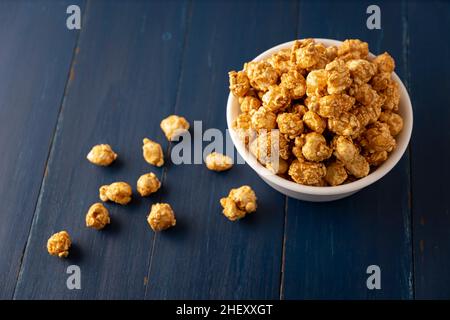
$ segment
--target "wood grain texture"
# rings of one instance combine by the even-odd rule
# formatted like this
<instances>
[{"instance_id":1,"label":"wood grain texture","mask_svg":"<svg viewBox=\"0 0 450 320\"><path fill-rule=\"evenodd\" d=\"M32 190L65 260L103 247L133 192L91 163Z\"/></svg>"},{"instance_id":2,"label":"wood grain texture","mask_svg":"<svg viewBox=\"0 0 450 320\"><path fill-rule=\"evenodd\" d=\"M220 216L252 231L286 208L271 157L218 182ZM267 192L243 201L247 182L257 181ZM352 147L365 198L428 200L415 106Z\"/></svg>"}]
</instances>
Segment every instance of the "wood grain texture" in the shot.
<instances>
[{"instance_id":1,"label":"wood grain texture","mask_svg":"<svg viewBox=\"0 0 450 320\"><path fill-rule=\"evenodd\" d=\"M2 1L0 5L0 147L2 151L0 163L0 221L0 299L8 299L12 297L30 228L53 135L69 70L77 35L76 31L68 31L65 24L66 8L69 4L76 4L81 1L42 1L38 2L24 1Z\"/></svg>"},{"instance_id":2,"label":"wood grain texture","mask_svg":"<svg viewBox=\"0 0 450 320\"><path fill-rule=\"evenodd\" d=\"M88 1L67 93L58 123L54 145L49 159L48 170L43 186L17 287L15 298L71 299L76 298L143 298L152 245L153 234L147 225L146 218L150 203L156 198L142 199L135 194L133 202L125 207L107 203L113 223L101 232L85 228L85 214L90 205L98 201L98 186L116 181L127 181L135 188L136 181L141 174L151 171L160 176L162 171L149 165L142 158L142 139L147 136L166 145L158 122L175 103L175 99L180 69L180 59L186 24L186 5L173 2L115 1ZM72 235L73 245L69 258L63 261L46 253L45 246L48 237L53 233L65 228ZM118 160L109 168L95 167L84 158L92 146L99 143L110 143L119 156ZM81 290L68 290L66 286L66 267L76 263L81 269Z\"/></svg>"},{"instance_id":3,"label":"wood grain texture","mask_svg":"<svg viewBox=\"0 0 450 320\"><path fill-rule=\"evenodd\" d=\"M450 133L449 129L450 119L449 101L450 83L449 75L450 67L450 47L446 41L450 36L450 3L443 1L425 2L416 2L408 3L408 40L410 67L410 90L414 111L414 126L412 142L412 182L414 235L415 281L416 299L448 299L450 295L450 193L447 183L450 177Z\"/></svg>"},{"instance_id":4,"label":"wood grain texture","mask_svg":"<svg viewBox=\"0 0 450 320\"><path fill-rule=\"evenodd\" d=\"M265 184L248 166L240 164L233 167L229 172L219 173L211 172L203 165L168 165L164 201L172 203L177 214L177 227L156 236L152 261L149 272L149 282L145 298L206 299L277 299L279 294L285 198ZM191 23L184 56L182 75L179 94L174 112L185 116L191 121L202 120L204 129L217 128L224 131L226 127L225 110L228 93L228 71L242 68L243 63L250 60L261 52L279 43L291 40L295 36L296 24L296 3L284 1L271 2L265 1L235 1L213 2L194 2L190 15ZM252 215L234 223L227 220L221 213L220 198L227 195L230 189L247 184L253 187L258 197L258 211Z\"/></svg>"},{"instance_id":5,"label":"wood grain texture","mask_svg":"<svg viewBox=\"0 0 450 320\"><path fill-rule=\"evenodd\" d=\"M413 298L409 193L410 189L408 154L405 154L399 164L386 176L380 181L348 198L330 203L310 203L289 199L287 211L283 286L282 295L284 299L318 299ZM359 38L368 42L372 53L390 52L397 61L397 72L401 78L405 78L402 23L402 5L399 1L380 4L382 15L382 30L371 31L366 28L366 8L373 3L366 1L327 2L301 1L299 11L299 38L312 37L321 37L342 40L349 38ZM381 290L368 290L366 286L366 268L373 264L381 266Z\"/></svg>"}]
</instances>

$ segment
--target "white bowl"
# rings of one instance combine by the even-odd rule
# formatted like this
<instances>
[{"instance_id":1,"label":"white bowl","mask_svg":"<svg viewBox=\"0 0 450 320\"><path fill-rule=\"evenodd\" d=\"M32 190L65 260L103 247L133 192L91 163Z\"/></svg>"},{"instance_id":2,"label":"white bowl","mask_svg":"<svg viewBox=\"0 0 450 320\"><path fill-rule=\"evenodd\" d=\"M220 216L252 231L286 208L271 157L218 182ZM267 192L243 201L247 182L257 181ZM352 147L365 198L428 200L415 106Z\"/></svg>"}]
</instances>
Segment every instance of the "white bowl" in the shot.
<instances>
[{"instance_id":1,"label":"white bowl","mask_svg":"<svg viewBox=\"0 0 450 320\"><path fill-rule=\"evenodd\" d=\"M398 162L406 150L411 136L413 123L413 113L410 98L404 85L398 76L394 73L393 78L400 85L400 98L399 113L403 118L404 122L404 126L401 132L396 138L397 142L397 146L390 154L388 159L374 171L367 176L354 182L338 186L319 187L302 185L288 180L274 174L258 162L253 155L249 153L242 141L237 136L232 128L233 120L238 116L240 112L238 100L230 92L227 103L227 124L230 131L233 142L240 155L249 165L265 182L278 191L290 197L307 201L321 202L337 200L351 195L377 181L389 172ZM274 53L282 49L292 47L293 41L276 46L264 52L255 58L254 61L259 61L267 58ZM341 41L326 39L314 39L318 42L322 43L326 46L335 45L337 46L342 43Z\"/></svg>"}]
</instances>

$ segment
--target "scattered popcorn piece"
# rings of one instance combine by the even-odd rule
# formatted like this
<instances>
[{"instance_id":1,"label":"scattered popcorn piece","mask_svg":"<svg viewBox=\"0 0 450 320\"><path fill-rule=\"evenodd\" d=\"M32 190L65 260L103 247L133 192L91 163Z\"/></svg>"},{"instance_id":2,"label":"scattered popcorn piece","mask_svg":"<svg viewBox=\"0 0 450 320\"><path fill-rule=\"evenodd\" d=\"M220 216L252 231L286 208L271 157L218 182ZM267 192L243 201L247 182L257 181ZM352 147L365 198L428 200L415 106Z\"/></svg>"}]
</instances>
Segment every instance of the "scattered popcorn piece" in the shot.
<instances>
[{"instance_id":1,"label":"scattered popcorn piece","mask_svg":"<svg viewBox=\"0 0 450 320\"><path fill-rule=\"evenodd\" d=\"M228 170L233 166L233 159L228 156L217 152L213 152L208 155L205 160L206 165L209 170L218 171L218 172Z\"/></svg>"},{"instance_id":2,"label":"scattered popcorn piece","mask_svg":"<svg viewBox=\"0 0 450 320\"><path fill-rule=\"evenodd\" d=\"M71 240L69 235L67 231L62 231L52 235L48 240L47 243L47 249L49 254L52 255L57 256L60 258L64 258L68 256L69 255L69 251L71 244Z\"/></svg>"},{"instance_id":3,"label":"scattered popcorn piece","mask_svg":"<svg viewBox=\"0 0 450 320\"><path fill-rule=\"evenodd\" d=\"M156 192L160 189L161 185L161 183L158 178L154 173L146 173L148 174L141 175L138 180L137 183L137 190L142 197L145 197L151 195L151 194Z\"/></svg>"},{"instance_id":4,"label":"scattered popcorn piece","mask_svg":"<svg viewBox=\"0 0 450 320\"><path fill-rule=\"evenodd\" d=\"M189 122L183 117L175 115L171 115L161 121L160 126L169 141L173 141L176 138L189 130L190 126Z\"/></svg>"},{"instance_id":5,"label":"scattered popcorn piece","mask_svg":"<svg viewBox=\"0 0 450 320\"><path fill-rule=\"evenodd\" d=\"M109 185L105 185L100 187L99 192L99 196L101 200L105 202L108 201L112 201L119 204L124 205L128 204L131 200L132 192L132 188L128 183L124 182L116 182Z\"/></svg>"},{"instance_id":6,"label":"scattered popcorn piece","mask_svg":"<svg viewBox=\"0 0 450 320\"><path fill-rule=\"evenodd\" d=\"M143 138L143 156L147 163L160 167L164 164L164 157L162 149L160 144L151 140L147 138Z\"/></svg>"},{"instance_id":7,"label":"scattered popcorn piece","mask_svg":"<svg viewBox=\"0 0 450 320\"><path fill-rule=\"evenodd\" d=\"M105 206L101 203L94 203L89 209L86 215L85 222L86 220L86 226L89 227L99 230L104 228L106 225L110 223L110 219L109 212Z\"/></svg>"},{"instance_id":8,"label":"scattered popcorn piece","mask_svg":"<svg viewBox=\"0 0 450 320\"><path fill-rule=\"evenodd\" d=\"M176 221L174 212L169 204L165 203L157 203L152 205L150 213L147 219L147 221L151 228L156 232L165 230L176 225Z\"/></svg>"},{"instance_id":9,"label":"scattered popcorn piece","mask_svg":"<svg viewBox=\"0 0 450 320\"><path fill-rule=\"evenodd\" d=\"M257 199L256 195L250 186L244 185L239 188L235 189L231 189L228 196L221 199L220 202L223 208L223 213L229 220L234 221L243 218L247 214L256 211L257 207Z\"/></svg>"},{"instance_id":10,"label":"scattered popcorn piece","mask_svg":"<svg viewBox=\"0 0 450 320\"><path fill-rule=\"evenodd\" d=\"M89 153L88 152L87 158L90 162L96 165L103 166L108 166L117 158L117 154L114 152L109 144L101 144L93 147Z\"/></svg>"}]
</instances>

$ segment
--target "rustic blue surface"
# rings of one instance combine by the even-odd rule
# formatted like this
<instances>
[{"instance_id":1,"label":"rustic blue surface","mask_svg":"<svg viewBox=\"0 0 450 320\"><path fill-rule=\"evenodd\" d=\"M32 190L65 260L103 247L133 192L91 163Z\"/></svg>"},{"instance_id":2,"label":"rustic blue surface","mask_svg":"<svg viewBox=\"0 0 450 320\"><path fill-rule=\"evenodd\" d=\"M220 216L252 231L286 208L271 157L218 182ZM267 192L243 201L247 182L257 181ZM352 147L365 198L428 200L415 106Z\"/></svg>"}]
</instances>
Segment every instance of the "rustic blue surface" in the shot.
<instances>
[{"instance_id":1,"label":"rustic blue surface","mask_svg":"<svg viewBox=\"0 0 450 320\"><path fill-rule=\"evenodd\" d=\"M392 1L380 2L383 30L367 30L366 23L368 1L150 1L80 1L83 17L81 31L70 31L65 28L66 7L78 1L36 1L0 2L0 5L0 183L0 298L128 299L265 298L332 298L377 299L450 298L450 254L449 171L450 115L447 96L450 89L449 44L442 40L450 37L450 4L446 2L420 2ZM308 203L286 198L263 183L247 165L236 166L229 172L213 173L201 165L174 166L168 159L171 149L159 127L160 119L172 113L184 115L193 125L195 120L202 120L203 128L226 129L227 70L236 69L262 51L279 43L303 37L358 38L367 40L373 53L390 52L396 59L398 73L410 91L415 114L415 123L411 147L393 171L374 185L349 198L331 203ZM98 200L98 186L121 179L133 185L140 174L153 171L162 179L163 190L146 199L136 198L126 207L108 204L113 223L101 233L84 227L84 215L90 205ZM232 224L222 216L218 200L232 188L245 184L253 186L260 200L257 214ZM156 235L147 227L146 216L151 204L158 201L170 202L177 214L177 227ZM74 245L67 261L47 255L45 245L50 234L66 228L72 236ZM119 155L119 161L108 168L97 168L84 159L90 147L98 143L111 143ZM149 166L142 158L141 147L144 136L161 142L166 151L166 164L162 169ZM373 291L366 289L366 267L379 264L382 274L382 289ZM71 263L81 267L82 290L68 290L66 269Z\"/></svg>"}]
</instances>

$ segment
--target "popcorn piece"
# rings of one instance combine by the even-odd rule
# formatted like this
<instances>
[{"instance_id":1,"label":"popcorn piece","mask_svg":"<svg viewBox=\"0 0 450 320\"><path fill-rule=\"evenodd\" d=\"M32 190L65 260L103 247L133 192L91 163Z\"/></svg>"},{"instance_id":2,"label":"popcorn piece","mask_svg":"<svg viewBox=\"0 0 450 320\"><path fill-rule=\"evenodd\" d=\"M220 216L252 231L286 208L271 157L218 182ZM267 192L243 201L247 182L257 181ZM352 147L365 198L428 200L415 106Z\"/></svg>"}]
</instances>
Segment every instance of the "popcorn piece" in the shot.
<instances>
[{"instance_id":1,"label":"popcorn piece","mask_svg":"<svg viewBox=\"0 0 450 320\"><path fill-rule=\"evenodd\" d=\"M249 91L250 87L250 83L248 78L244 71L235 72L237 71L232 71L230 72L229 73L229 88L232 93L237 97L243 97Z\"/></svg>"},{"instance_id":2,"label":"popcorn piece","mask_svg":"<svg viewBox=\"0 0 450 320\"><path fill-rule=\"evenodd\" d=\"M372 89L372 88L369 84L365 83L364 83L360 85L355 85L349 90L350 94L354 96L357 101L364 105L369 105L380 98L376 91Z\"/></svg>"},{"instance_id":3,"label":"popcorn piece","mask_svg":"<svg viewBox=\"0 0 450 320\"><path fill-rule=\"evenodd\" d=\"M289 165L287 161L281 158L279 158L278 161L271 162L267 162L265 166L269 170L273 173L279 175L284 174L288 171Z\"/></svg>"},{"instance_id":4,"label":"popcorn piece","mask_svg":"<svg viewBox=\"0 0 450 320\"><path fill-rule=\"evenodd\" d=\"M99 196L101 200L105 202L108 201L112 201L119 204L124 205L128 204L131 200L132 192L132 188L128 183L122 182L116 182L109 185L105 185L99 188Z\"/></svg>"},{"instance_id":5,"label":"popcorn piece","mask_svg":"<svg viewBox=\"0 0 450 320\"><path fill-rule=\"evenodd\" d=\"M322 117L328 118L332 117L333 118L338 117L342 112L349 111L353 106L355 102L355 98L352 97L345 94L333 94L322 97L319 101L318 114Z\"/></svg>"},{"instance_id":6,"label":"popcorn piece","mask_svg":"<svg viewBox=\"0 0 450 320\"><path fill-rule=\"evenodd\" d=\"M329 61L330 61L334 60L337 56L338 52L338 48L335 46L330 46L326 48L326 56L328 60Z\"/></svg>"},{"instance_id":7,"label":"popcorn piece","mask_svg":"<svg viewBox=\"0 0 450 320\"><path fill-rule=\"evenodd\" d=\"M148 174L141 175L138 180L137 183L137 190L142 197L146 197L159 190L161 186L161 183L157 177L154 173L146 173Z\"/></svg>"},{"instance_id":8,"label":"popcorn piece","mask_svg":"<svg viewBox=\"0 0 450 320\"><path fill-rule=\"evenodd\" d=\"M343 136L335 136L333 139L332 145L334 150L334 154L336 158L345 163L351 162L359 153L358 149L355 145L350 138Z\"/></svg>"},{"instance_id":9,"label":"popcorn piece","mask_svg":"<svg viewBox=\"0 0 450 320\"><path fill-rule=\"evenodd\" d=\"M372 77L376 74L377 70L377 66L369 61L362 59L354 59L356 60L351 60L346 63L349 70L354 83L358 85L369 82Z\"/></svg>"},{"instance_id":10,"label":"popcorn piece","mask_svg":"<svg viewBox=\"0 0 450 320\"><path fill-rule=\"evenodd\" d=\"M208 155L205 160L206 165L209 170L218 171L218 172L223 171L230 169L233 165L233 159L228 156L221 154L222 153L213 152Z\"/></svg>"},{"instance_id":11,"label":"popcorn piece","mask_svg":"<svg viewBox=\"0 0 450 320\"><path fill-rule=\"evenodd\" d=\"M62 231L52 235L48 240L47 243L47 249L49 254L52 255L57 256L60 258L64 258L68 256L69 254L69 249L71 245L71 240L69 235L67 231Z\"/></svg>"},{"instance_id":12,"label":"popcorn piece","mask_svg":"<svg viewBox=\"0 0 450 320\"><path fill-rule=\"evenodd\" d=\"M370 171L370 167L368 162L366 160L361 154L357 154L353 160L349 162L345 163L345 167L349 172L351 174L356 178L360 178L364 177L368 175Z\"/></svg>"},{"instance_id":13,"label":"popcorn piece","mask_svg":"<svg viewBox=\"0 0 450 320\"><path fill-rule=\"evenodd\" d=\"M269 163L280 157L286 160L289 158L290 154L289 145L289 141L278 131L274 131L268 132L262 131L264 132L260 132L256 139L251 142L249 148L250 152L264 165L269 162Z\"/></svg>"},{"instance_id":14,"label":"popcorn piece","mask_svg":"<svg viewBox=\"0 0 450 320\"><path fill-rule=\"evenodd\" d=\"M293 99L300 99L305 95L306 91L306 81L302 74L296 69L292 69L285 73L281 77L281 82L280 86L288 90L289 95Z\"/></svg>"},{"instance_id":15,"label":"popcorn piece","mask_svg":"<svg viewBox=\"0 0 450 320\"><path fill-rule=\"evenodd\" d=\"M327 146L326 139L322 135L315 132L312 132L305 135L305 142L302 148L302 153L305 158L310 161L320 162L328 159L331 155L333 150Z\"/></svg>"},{"instance_id":16,"label":"popcorn piece","mask_svg":"<svg viewBox=\"0 0 450 320\"><path fill-rule=\"evenodd\" d=\"M383 90L378 93L384 98L384 102L382 108L386 110L388 110L397 111L399 106L400 96L400 91L399 86L395 81L391 81L389 85Z\"/></svg>"},{"instance_id":17,"label":"popcorn piece","mask_svg":"<svg viewBox=\"0 0 450 320\"><path fill-rule=\"evenodd\" d=\"M327 94L327 89L328 73L325 69L321 69L312 71L307 75L306 80L306 92L307 96L319 96L319 97Z\"/></svg>"},{"instance_id":18,"label":"popcorn piece","mask_svg":"<svg viewBox=\"0 0 450 320\"><path fill-rule=\"evenodd\" d=\"M278 75L277 71L273 68L271 64L265 61L255 62L257 61L253 61L245 64L244 68L250 81L251 86L256 89L264 92L268 90L271 85L275 85L278 80Z\"/></svg>"},{"instance_id":19,"label":"popcorn piece","mask_svg":"<svg viewBox=\"0 0 450 320\"><path fill-rule=\"evenodd\" d=\"M190 126L189 122L183 117L175 115L170 115L170 116L166 118L161 121L160 126L169 141L173 141L176 138L189 130Z\"/></svg>"},{"instance_id":20,"label":"popcorn piece","mask_svg":"<svg viewBox=\"0 0 450 320\"><path fill-rule=\"evenodd\" d=\"M393 58L386 52L382 54L377 56L373 61L373 62L376 66L379 73L384 72L391 73L394 71L395 67L395 62Z\"/></svg>"},{"instance_id":21,"label":"popcorn piece","mask_svg":"<svg viewBox=\"0 0 450 320\"><path fill-rule=\"evenodd\" d=\"M362 41L357 39L347 39L339 46L337 54L339 58L345 61L356 59L363 59L367 58L369 52L368 47L368 43Z\"/></svg>"},{"instance_id":22,"label":"popcorn piece","mask_svg":"<svg viewBox=\"0 0 450 320\"><path fill-rule=\"evenodd\" d=\"M343 163L338 160L331 163L331 164L326 167L326 172L325 179L328 184L332 186L336 186L342 184L347 178L348 177L347 172Z\"/></svg>"},{"instance_id":23,"label":"popcorn piece","mask_svg":"<svg viewBox=\"0 0 450 320\"><path fill-rule=\"evenodd\" d=\"M306 140L305 138L305 134L300 135L302 136L297 136L294 141L294 145L292 149L292 152L295 157L300 160L305 160L304 156L303 155L302 149L305 144Z\"/></svg>"},{"instance_id":24,"label":"popcorn piece","mask_svg":"<svg viewBox=\"0 0 450 320\"><path fill-rule=\"evenodd\" d=\"M306 126L312 130L318 133L323 133L326 128L327 124L325 120L321 118L318 114L312 111L307 111L303 117L303 121Z\"/></svg>"},{"instance_id":25,"label":"popcorn piece","mask_svg":"<svg viewBox=\"0 0 450 320\"><path fill-rule=\"evenodd\" d=\"M103 166L108 166L117 158L117 154L114 152L109 144L101 144L93 147L89 153L88 152L87 158L90 162L96 165Z\"/></svg>"},{"instance_id":26,"label":"popcorn piece","mask_svg":"<svg viewBox=\"0 0 450 320\"><path fill-rule=\"evenodd\" d=\"M335 94L340 93L347 89L351 85L352 81L349 70L346 65L344 61L339 59L336 59L326 65L325 69L328 73L327 86L327 90L329 94Z\"/></svg>"},{"instance_id":27,"label":"popcorn piece","mask_svg":"<svg viewBox=\"0 0 450 320\"><path fill-rule=\"evenodd\" d=\"M273 68L277 73L280 76L285 73L289 72L292 66L290 59L291 51L291 49L283 49L274 54L267 60Z\"/></svg>"},{"instance_id":28,"label":"popcorn piece","mask_svg":"<svg viewBox=\"0 0 450 320\"><path fill-rule=\"evenodd\" d=\"M296 159L290 165L288 173L291 178L297 183L307 185L317 185L322 183L322 179L326 176L326 169L325 165L321 163L311 162L304 161Z\"/></svg>"},{"instance_id":29,"label":"popcorn piece","mask_svg":"<svg viewBox=\"0 0 450 320\"><path fill-rule=\"evenodd\" d=\"M378 166L382 164L383 162L387 160L388 156L388 152L386 151L378 151L380 152L368 153L368 152L364 154L366 161L372 166Z\"/></svg>"},{"instance_id":30,"label":"popcorn piece","mask_svg":"<svg viewBox=\"0 0 450 320\"><path fill-rule=\"evenodd\" d=\"M257 109L261 106L261 102L257 97L251 96L245 96L242 101L240 105L240 108L243 113L248 113L253 110L259 110Z\"/></svg>"},{"instance_id":31,"label":"popcorn piece","mask_svg":"<svg viewBox=\"0 0 450 320\"><path fill-rule=\"evenodd\" d=\"M288 109L287 107L287 112L294 113L298 114L302 119L304 115L308 110L308 108L301 104L297 103L298 104L292 104Z\"/></svg>"},{"instance_id":32,"label":"popcorn piece","mask_svg":"<svg viewBox=\"0 0 450 320\"><path fill-rule=\"evenodd\" d=\"M255 129L254 131L251 127L251 117L249 114L245 113L241 113L234 121L233 123L233 127L237 134L240 140L244 142L246 145L251 141L253 140L256 134Z\"/></svg>"},{"instance_id":33,"label":"popcorn piece","mask_svg":"<svg viewBox=\"0 0 450 320\"><path fill-rule=\"evenodd\" d=\"M304 69L310 68L319 62L319 52L313 39L306 39L302 41L298 40L294 42L292 49L291 61L301 68Z\"/></svg>"},{"instance_id":34,"label":"popcorn piece","mask_svg":"<svg viewBox=\"0 0 450 320\"><path fill-rule=\"evenodd\" d=\"M164 157L161 145L147 138L143 138L143 156L147 163L160 167L164 164Z\"/></svg>"},{"instance_id":35,"label":"popcorn piece","mask_svg":"<svg viewBox=\"0 0 450 320\"><path fill-rule=\"evenodd\" d=\"M278 127L281 133L285 135L290 139L294 139L294 138L302 133L304 128L302 119L299 113L282 113L278 115L276 121L277 121Z\"/></svg>"},{"instance_id":36,"label":"popcorn piece","mask_svg":"<svg viewBox=\"0 0 450 320\"><path fill-rule=\"evenodd\" d=\"M256 195L250 186L244 185L239 188L230 190L228 197L220 199L220 202L223 208L223 213L229 220L234 221L243 218L246 214L251 213L256 211L257 207L257 199Z\"/></svg>"},{"instance_id":37,"label":"popcorn piece","mask_svg":"<svg viewBox=\"0 0 450 320\"><path fill-rule=\"evenodd\" d=\"M256 111L252 113L251 120L251 127L256 130L271 130L275 128L276 126L276 114L268 110L264 107L261 107Z\"/></svg>"},{"instance_id":38,"label":"popcorn piece","mask_svg":"<svg viewBox=\"0 0 450 320\"><path fill-rule=\"evenodd\" d=\"M109 212L105 206L101 203L94 203L89 209L86 215L85 222L86 220L86 226L89 227L99 230L104 228L106 225L110 223L110 219Z\"/></svg>"},{"instance_id":39,"label":"popcorn piece","mask_svg":"<svg viewBox=\"0 0 450 320\"><path fill-rule=\"evenodd\" d=\"M363 134L363 139L360 144L368 151L371 153L380 151L384 151L391 152L396 146L396 141L392 136L390 132L389 126L385 123L379 122L377 121L366 130Z\"/></svg>"},{"instance_id":40,"label":"popcorn piece","mask_svg":"<svg viewBox=\"0 0 450 320\"><path fill-rule=\"evenodd\" d=\"M403 121L402 117L398 114L387 110L388 111L381 112L381 114L378 120L387 124L389 127L390 132L393 137L397 136L401 131L403 128Z\"/></svg>"},{"instance_id":41,"label":"popcorn piece","mask_svg":"<svg viewBox=\"0 0 450 320\"><path fill-rule=\"evenodd\" d=\"M147 219L147 221L151 228L156 232L165 230L176 225L176 221L174 212L169 204L165 203L157 203L152 205L150 213Z\"/></svg>"},{"instance_id":42,"label":"popcorn piece","mask_svg":"<svg viewBox=\"0 0 450 320\"><path fill-rule=\"evenodd\" d=\"M364 105L359 105L350 111L353 115L355 115L359 122L361 126L361 131L366 126L369 124L376 122L379 117L381 113L381 107L380 103L376 102L366 106Z\"/></svg>"},{"instance_id":43,"label":"popcorn piece","mask_svg":"<svg viewBox=\"0 0 450 320\"><path fill-rule=\"evenodd\" d=\"M391 81L391 73L386 72L382 72L373 76L373 77L370 83L371 84L373 89L377 91L380 91L385 89L390 85Z\"/></svg>"},{"instance_id":44,"label":"popcorn piece","mask_svg":"<svg viewBox=\"0 0 450 320\"><path fill-rule=\"evenodd\" d=\"M329 130L339 135L346 136L350 136L358 134L361 128L361 126L356 116L349 112L342 112L338 117L334 118L328 118L328 126Z\"/></svg>"},{"instance_id":45,"label":"popcorn piece","mask_svg":"<svg viewBox=\"0 0 450 320\"><path fill-rule=\"evenodd\" d=\"M275 86L270 86L268 91L263 95L262 99L264 107L269 111L276 112L283 109L287 107L290 103L289 91L285 87L274 85Z\"/></svg>"}]
</instances>

